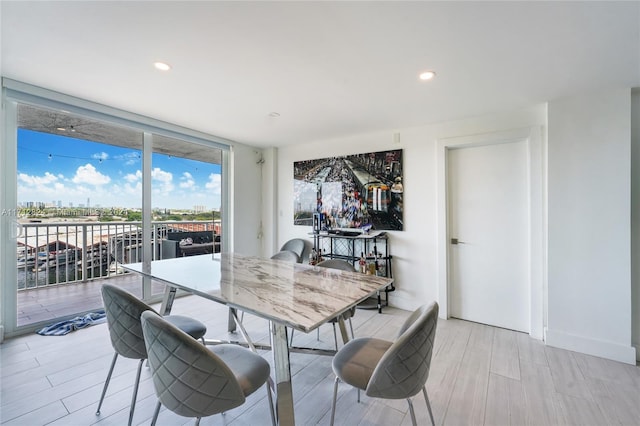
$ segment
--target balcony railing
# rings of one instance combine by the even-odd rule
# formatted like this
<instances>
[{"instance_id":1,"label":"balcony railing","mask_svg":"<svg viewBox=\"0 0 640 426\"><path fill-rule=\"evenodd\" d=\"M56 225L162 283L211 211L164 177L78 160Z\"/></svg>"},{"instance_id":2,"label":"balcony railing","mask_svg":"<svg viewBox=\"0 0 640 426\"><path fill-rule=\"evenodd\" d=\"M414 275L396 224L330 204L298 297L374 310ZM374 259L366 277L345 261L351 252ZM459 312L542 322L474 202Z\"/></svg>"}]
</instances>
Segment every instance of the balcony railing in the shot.
<instances>
[{"instance_id":1,"label":"balcony railing","mask_svg":"<svg viewBox=\"0 0 640 426\"><path fill-rule=\"evenodd\" d=\"M106 278L124 273L123 264L142 261L143 234L141 222L51 222L47 223L23 223L17 240L18 291L48 286L74 283ZM220 221L165 221L152 223L151 243L153 260L176 256L176 250L171 248L175 245L181 246L196 245L201 241L193 241L190 235L212 242L200 245L219 252Z\"/></svg>"}]
</instances>

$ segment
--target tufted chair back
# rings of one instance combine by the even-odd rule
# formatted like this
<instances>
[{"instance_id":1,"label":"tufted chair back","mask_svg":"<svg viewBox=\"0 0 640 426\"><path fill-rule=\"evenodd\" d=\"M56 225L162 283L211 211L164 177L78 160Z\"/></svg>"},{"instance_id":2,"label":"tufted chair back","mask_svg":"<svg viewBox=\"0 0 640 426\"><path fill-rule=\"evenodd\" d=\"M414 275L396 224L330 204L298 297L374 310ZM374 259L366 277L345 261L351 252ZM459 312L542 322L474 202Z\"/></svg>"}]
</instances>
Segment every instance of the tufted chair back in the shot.
<instances>
[{"instance_id":1,"label":"tufted chair back","mask_svg":"<svg viewBox=\"0 0 640 426\"><path fill-rule=\"evenodd\" d=\"M140 359L148 358L144 342L142 329L140 322L140 317L143 312L151 309L149 306L127 291L114 285L104 284L102 287L102 294L107 320L112 345L116 353L127 358Z\"/></svg>"},{"instance_id":2,"label":"tufted chair back","mask_svg":"<svg viewBox=\"0 0 640 426\"><path fill-rule=\"evenodd\" d=\"M288 241L282 246L281 251L285 251L286 250L291 251L297 254L301 261L302 257L305 247L305 240L297 238L296 239L292 239Z\"/></svg>"},{"instance_id":3,"label":"tufted chair back","mask_svg":"<svg viewBox=\"0 0 640 426\"><path fill-rule=\"evenodd\" d=\"M392 399L402 399L412 397L422 390L428 378L434 343L439 309L435 301L416 310L405 322L400 330L400 335L385 353L378 363L367 386L366 394L373 397Z\"/></svg>"},{"instance_id":4,"label":"tufted chair back","mask_svg":"<svg viewBox=\"0 0 640 426\"><path fill-rule=\"evenodd\" d=\"M338 259L330 259L319 262L315 266L321 267L352 272L356 272L356 271L352 264L346 261Z\"/></svg>"},{"instance_id":5,"label":"tufted chair back","mask_svg":"<svg viewBox=\"0 0 640 426\"><path fill-rule=\"evenodd\" d=\"M142 314L142 324L154 386L159 400L166 408L180 415L188 417L205 417L232 409L243 404L245 397L240 385L232 371L219 357L185 333L153 312L147 311Z\"/></svg>"},{"instance_id":6,"label":"tufted chair back","mask_svg":"<svg viewBox=\"0 0 640 426\"><path fill-rule=\"evenodd\" d=\"M288 261L286 262L298 263L300 262L300 258L297 254L292 251L288 250L282 250L271 256L271 259L277 260Z\"/></svg>"}]
</instances>

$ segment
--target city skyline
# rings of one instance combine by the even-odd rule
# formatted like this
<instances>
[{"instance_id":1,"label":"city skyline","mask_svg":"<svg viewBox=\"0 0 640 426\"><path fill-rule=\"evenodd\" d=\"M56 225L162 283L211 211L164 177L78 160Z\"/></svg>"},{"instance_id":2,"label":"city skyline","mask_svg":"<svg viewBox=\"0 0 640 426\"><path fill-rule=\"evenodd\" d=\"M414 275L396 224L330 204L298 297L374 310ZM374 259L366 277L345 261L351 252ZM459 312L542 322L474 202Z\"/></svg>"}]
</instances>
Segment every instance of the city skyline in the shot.
<instances>
[{"instance_id":1,"label":"city skyline","mask_svg":"<svg viewBox=\"0 0 640 426\"><path fill-rule=\"evenodd\" d=\"M18 129L18 204L33 203L45 203L58 208L58 201L63 204L59 207L81 206L139 208L142 204L141 151L57 135ZM204 206L208 210L219 210L221 197L221 169L220 165L153 153L152 158L152 208L192 209L196 206Z\"/></svg>"}]
</instances>

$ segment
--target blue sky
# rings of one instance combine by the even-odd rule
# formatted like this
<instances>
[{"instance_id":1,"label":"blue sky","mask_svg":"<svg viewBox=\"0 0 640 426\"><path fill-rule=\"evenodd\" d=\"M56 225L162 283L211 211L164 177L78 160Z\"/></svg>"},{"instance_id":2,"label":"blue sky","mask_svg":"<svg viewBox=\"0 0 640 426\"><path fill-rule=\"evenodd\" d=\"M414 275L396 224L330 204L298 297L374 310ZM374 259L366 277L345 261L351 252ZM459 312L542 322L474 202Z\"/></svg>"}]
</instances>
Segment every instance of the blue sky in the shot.
<instances>
[{"instance_id":1,"label":"blue sky","mask_svg":"<svg viewBox=\"0 0 640 426\"><path fill-rule=\"evenodd\" d=\"M63 207L86 205L89 198L91 207L116 207L133 208L141 206L141 152L136 150L49 134L20 129L18 133L18 203L33 202L56 203L61 200ZM153 208L191 209L198 204L209 210L219 208L221 196L220 166L166 155L154 154L152 158L152 204Z\"/></svg>"}]
</instances>

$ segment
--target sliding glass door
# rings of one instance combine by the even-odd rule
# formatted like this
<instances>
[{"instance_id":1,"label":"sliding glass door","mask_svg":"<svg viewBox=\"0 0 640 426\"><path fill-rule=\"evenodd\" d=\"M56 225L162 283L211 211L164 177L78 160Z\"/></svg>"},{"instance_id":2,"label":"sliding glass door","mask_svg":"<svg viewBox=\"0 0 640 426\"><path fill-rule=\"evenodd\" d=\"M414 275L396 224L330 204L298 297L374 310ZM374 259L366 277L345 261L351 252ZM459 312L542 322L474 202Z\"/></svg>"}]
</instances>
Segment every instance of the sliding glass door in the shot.
<instances>
[{"instance_id":1,"label":"sliding glass door","mask_svg":"<svg viewBox=\"0 0 640 426\"><path fill-rule=\"evenodd\" d=\"M154 134L152 140L153 151L151 163L151 213L153 234L157 241L154 257L162 259L220 252L221 246L221 169L222 151L218 148ZM153 296L165 290L163 285L156 284L151 287Z\"/></svg>"},{"instance_id":2,"label":"sliding glass door","mask_svg":"<svg viewBox=\"0 0 640 426\"><path fill-rule=\"evenodd\" d=\"M71 113L17 103L17 199L15 219L18 230L16 245L17 299L16 326L21 327L101 308L102 304L99 289L99 283L117 273L120 264L139 260L139 250L143 243L141 234L142 188L134 181L141 171L143 136L141 131L106 123ZM119 280L119 284L141 297L144 292L139 280Z\"/></svg>"},{"instance_id":3,"label":"sliding glass door","mask_svg":"<svg viewBox=\"0 0 640 426\"><path fill-rule=\"evenodd\" d=\"M122 264L221 251L221 217L222 159L225 146L187 132L181 133L167 123L136 121L137 116L116 110L109 110L110 114L88 108L92 104L74 99L81 107L10 91L10 96L5 96L5 126L3 156L2 231L8 237L2 243L3 296L2 305L3 324L8 334L101 308L100 286L107 281L125 288L147 301L157 300L164 287L126 272ZM52 93L36 88L32 88L35 92Z\"/></svg>"}]
</instances>

